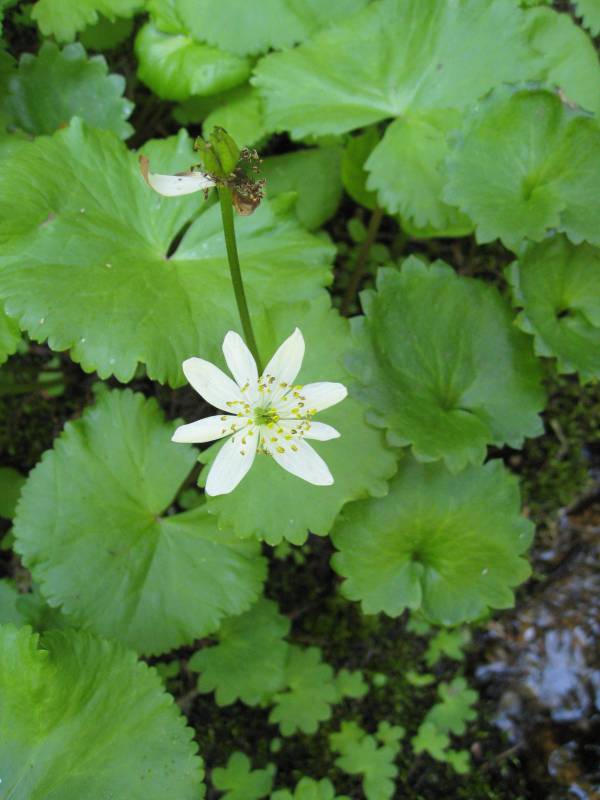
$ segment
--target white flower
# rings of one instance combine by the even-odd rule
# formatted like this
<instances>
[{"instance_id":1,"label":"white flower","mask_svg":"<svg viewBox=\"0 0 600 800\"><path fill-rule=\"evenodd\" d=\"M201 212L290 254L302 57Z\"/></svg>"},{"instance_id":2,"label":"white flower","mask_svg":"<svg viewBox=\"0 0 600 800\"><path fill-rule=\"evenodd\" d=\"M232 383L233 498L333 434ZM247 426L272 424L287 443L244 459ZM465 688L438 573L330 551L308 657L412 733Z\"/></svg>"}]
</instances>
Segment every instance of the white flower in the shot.
<instances>
[{"instance_id":1,"label":"white flower","mask_svg":"<svg viewBox=\"0 0 600 800\"><path fill-rule=\"evenodd\" d=\"M215 181L203 172L199 171L192 171L184 172L173 175L167 175L149 172L149 162L146 156L140 155L140 168L143 176L148 185L158 193L164 196L181 196L201 191L205 191L216 185Z\"/></svg>"},{"instance_id":2,"label":"white flower","mask_svg":"<svg viewBox=\"0 0 600 800\"><path fill-rule=\"evenodd\" d=\"M231 331L226 334L222 350L235 382L213 364L200 358L189 358L183 364L183 371L190 384L211 405L224 410L227 414L212 416L178 427L171 439L176 442L199 443L229 437L214 460L207 478L206 493L212 496L230 493L249 471L257 452L271 456L285 470L315 485L331 485L333 478L325 462L305 440L310 439L324 441L339 437L339 432L330 425L312 420L315 414L343 400L347 395L347 388L340 383L326 382L311 383L303 386L293 385L302 363L305 347L302 333L297 329L279 348L269 362L260 378L254 358L239 335Z\"/></svg>"}]
</instances>

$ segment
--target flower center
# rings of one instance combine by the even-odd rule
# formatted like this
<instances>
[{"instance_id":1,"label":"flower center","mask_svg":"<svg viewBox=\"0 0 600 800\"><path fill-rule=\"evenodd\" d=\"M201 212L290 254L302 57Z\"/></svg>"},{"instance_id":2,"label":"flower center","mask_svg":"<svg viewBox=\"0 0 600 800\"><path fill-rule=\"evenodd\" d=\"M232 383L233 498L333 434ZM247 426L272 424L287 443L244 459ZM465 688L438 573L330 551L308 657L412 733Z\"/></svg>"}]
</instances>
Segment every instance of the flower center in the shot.
<instances>
[{"instance_id":1,"label":"flower center","mask_svg":"<svg viewBox=\"0 0 600 800\"><path fill-rule=\"evenodd\" d=\"M272 407L266 408L254 408L254 424L257 426L274 424L278 422L279 418L278 412Z\"/></svg>"}]
</instances>

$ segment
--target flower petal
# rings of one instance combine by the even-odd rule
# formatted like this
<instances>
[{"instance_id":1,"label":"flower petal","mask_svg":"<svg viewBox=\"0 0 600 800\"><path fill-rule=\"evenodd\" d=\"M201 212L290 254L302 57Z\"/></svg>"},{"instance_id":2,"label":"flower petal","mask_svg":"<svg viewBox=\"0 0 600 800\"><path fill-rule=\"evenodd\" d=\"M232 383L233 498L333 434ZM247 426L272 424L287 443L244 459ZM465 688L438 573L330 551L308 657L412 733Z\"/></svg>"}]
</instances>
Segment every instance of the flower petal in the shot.
<instances>
[{"instance_id":1,"label":"flower petal","mask_svg":"<svg viewBox=\"0 0 600 800\"><path fill-rule=\"evenodd\" d=\"M289 337L282 343L269 362L264 370L263 375L267 375L275 378L278 383L292 384L298 375L303 360L305 349L304 339L300 330L296 328L290 337Z\"/></svg>"},{"instance_id":2,"label":"flower petal","mask_svg":"<svg viewBox=\"0 0 600 800\"><path fill-rule=\"evenodd\" d=\"M342 383L326 382L317 382L304 385L300 391L304 398L305 408L307 410L321 411L342 401L348 394L347 388Z\"/></svg>"},{"instance_id":3,"label":"flower petal","mask_svg":"<svg viewBox=\"0 0 600 800\"><path fill-rule=\"evenodd\" d=\"M248 424L247 419L241 419L235 416L229 415L217 415L207 417L191 423L180 426L176 429L172 437L172 442L195 443L203 443L215 440L231 434L243 428Z\"/></svg>"},{"instance_id":4,"label":"flower petal","mask_svg":"<svg viewBox=\"0 0 600 800\"><path fill-rule=\"evenodd\" d=\"M279 465L292 474L314 485L332 485L334 480L326 463L311 446L301 439L296 439L293 443L297 449L293 451L290 446L286 447L283 453L273 450L271 455Z\"/></svg>"},{"instance_id":5,"label":"flower petal","mask_svg":"<svg viewBox=\"0 0 600 800\"><path fill-rule=\"evenodd\" d=\"M339 431L332 426L318 421L311 421L310 426L305 432L303 436L307 439L310 439L322 441L326 441L341 437Z\"/></svg>"},{"instance_id":6,"label":"flower petal","mask_svg":"<svg viewBox=\"0 0 600 800\"><path fill-rule=\"evenodd\" d=\"M232 491L246 475L253 463L257 450L258 436L247 437L246 444L242 444L242 434L237 434L227 440L217 455L209 471L205 489L206 494L210 496L222 495Z\"/></svg>"},{"instance_id":7,"label":"flower petal","mask_svg":"<svg viewBox=\"0 0 600 800\"><path fill-rule=\"evenodd\" d=\"M240 390L236 383L212 363L200 358L193 357L184 361L182 367L187 380L192 386L209 404L230 412L241 410L241 406L227 404L241 403L243 398Z\"/></svg>"},{"instance_id":8,"label":"flower petal","mask_svg":"<svg viewBox=\"0 0 600 800\"><path fill-rule=\"evenodd\" d=\"M192 171L171 175L166 175L149 172L149 162L146 156L140 155L140 168L143 176L147 184L158 193L164 196L181 196L205 190L215 185L215 183L210 177L199 171Z\"/></svg>"},{"instance_id":9,"label":"flower petal","mask_svg":"<svg viewBox=\"0 0 600 800\"><path fill-rule=\"evenodd\" d=\"M258 378L258 371L254 358L249 349L241 337L235 331L229 331L226 335L222 347L228 368L232 374L240 388L249 385L255 388Z\"/></svg>"}]
</instances>

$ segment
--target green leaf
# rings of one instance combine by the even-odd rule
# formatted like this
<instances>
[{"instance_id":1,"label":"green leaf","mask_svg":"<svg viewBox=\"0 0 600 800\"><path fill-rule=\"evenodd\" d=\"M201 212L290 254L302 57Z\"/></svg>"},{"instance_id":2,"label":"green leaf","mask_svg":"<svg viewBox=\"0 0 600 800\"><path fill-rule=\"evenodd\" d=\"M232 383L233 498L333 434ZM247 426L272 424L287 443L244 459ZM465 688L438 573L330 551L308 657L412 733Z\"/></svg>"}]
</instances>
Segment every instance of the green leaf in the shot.
<instances>
[{"instance_id":1,"label":"green leaf","mask_svg":"<svg viewBox=\"0 0 600 800\"><path fill-rule=\"evenodd\" d=\"M341 133L388 118L434 109L466 108L496 84L526 78L531 56L523 32L524 16L511 0L467 0L461 3L440 3L435 0L380 0L336 26L325 30L294 50L269 55L260 61L255 72L255 82L263 92L267 122L271 129L291 131L294 138L315 134Z\"/></svg>"},{"instance_id":2,"label":"green leaf","mask_svg":"<svg viewBox=\"0 0 600 800\"><path fill-rule=\"evenodd\" d=\"M468 687L466 680L461 677L456 677L449 683L441 683L438 688L438 693L442 701L435 704L426 715L425 722L434 724L437 729L445 733L450 732L457 735L461 735L465 733L467 722L475 720L477 716L476 712L472 707L478 698L478 693Z\"/></svg>"},{"instance_id":3,"label":"green leaf","mask_svg":"<svg viewBox=\"0 0 600 800\"><path fill-rule=\"evenodd\" d=\"M273 695L274 706L268 719L272 723L279 724L281 734L288 737L299 731L308 734L315 733L320 722L330 718L332 704L336 703L338 696L332 667L321 660L321 650L316 647L303 648L292 646L289 650L288 661L286 667L286 678L287 690Z\"/></svg>"},{"instance_id":4,"label":"green leaf","mask_svg":"<svg viewBox=\"0 0 600 800\"><path fill-rule=\"evenodd\" d=\"M346 796L340 796L336 795L334 786L327 778L317 781L305 776L298 783L293 793L286 789L275 791L271 796L271 800L351 800Z\"/></svg>"},{"instance_id":5,"label":"green leaf","mask_svg":"<svg viewBox=\"0 0 600 800\"><path fill-rule=\"evenodd\" d=\"M497 460L480 467L468 467L456 476L449 473L442 464L419 464L407 456L386 497L353 504L347 508L331 535L338 552L333 556L332 564L336 572L344 577L343 592L350 600L361 600L363 612L369 614L383 612L395 618L406 609L421 609L434 623L451 625L479 618L489 608L507 608L513 604L513 588L529 575L529 566L521 556L530 544L534 525L519 515L519 493L517 480Z\"/></svg>"},{"instance_id":6,"label":"green leaf","mask_svg":"<svg viewBox=\"0 0 600 800\"><path fill-rule=\"evenodd\" d=\"M600 4L599 0L575 0L575 7L577 15L580 16L585 27L588 28L593 36L597 36L600 31Z\"/></svg>"},{"instance_id":7,"label":"green leaf","mask_svg":"<svg viewBox=\"0 0 600 800\"><path fill-rule=\"evenodd\" d=\"M396 470L396 458L385 446L380 432L370 427L364 420L364 407L355 397L351 386L350 396L338 405L319 414L318 420L331 424L341 433L340 439L312 444L329 466L335 481L332 486L318 487L301 480L280 468L271 457L257 457L250 472L232 494L207 499L209 511L218 515L220 528L233 530L240 538L257 537L275 546L285 538L297 545L306 541L309 530L318 535L326 535L342 507L349 501L371 495L380 496L386 492L386 481ZM306 342L306 353L298 380L301 384L319 380L348 382L348 375L342 364L348 346L349 330L347 321L331 308L327 298L320 298L310 303L291 303L271 308L266 318L267 322L256 327L259 350L267 358L298 325ZM217 444L201 455L202 460L210 462L221 445ZM269 497L274 500L265 504L264 497Z\"/></svg>"},{"instance_id":8,"label":"green leaf","mask_svg":"<svg viewBox=\"0 0 600 800\"><path fill-rule=\"evenodd\" d=\"M594 119L563 103L558 95L546 90L515 89L502 87L476 106L466 122L447 165L448 179L444 196L447 201L460 207L476 224L478 242L487 242L499 238L514 251L525 238L540 242L551 229L566 233L575 244L584 240L600 245L600 229L597 224L600 213L600 196L597 191L600 180L600 129Z\"/></svg>"},{"instance_id":9,"label":"green leaf","mask_svg":"<svg viewBox=\"0 0 600 800\"><path fill-rule=\"evenodd\" d=\"M239 55L256 55L271 49L287 48L307 38L318 30L344 19L365 6L369 0L330 0L326 3L315 0L263 0L257 5L241 0L176 0L177 10L187 32L198 40L204 40L215 46Z\"/></svg>"},{"instance_id":10,"label":"green leaf","mask_svg":"<svg viewBox=\"0 0 600 800\"><path fill-rule=\"evenodd\" d=\"M108 67L104 57L99 55L88 58L82 44L74 43L66 46L62 51L52 42L44 42L37 56L27 53L21 55L18 71L9 82L9 90L5 102L5 108L14 125L31 134L49 134L69 123L73 116L79 116L93 127L110 130L122 138L126 138L134 131L126 120L133 109L133 104L122 96L125 88L125 79L120 75L108 74Z\"/></svg>"},{"instance_id":11,"label":"green leaf","mask_svg":"<svg viewBox=\"0 0 600 800\"><path fill-rule=\"evenodd\" d=\"M17 318L35 341L48 340L53 350L71 349L70 354L87 371L97 370L102 379L114 374L120 381L130 381L140 360L152 379L182 384L181 361L194 354L215 361L225 332L240 326L231 285L218 206L206 210L187 232L173 254L173 244L204 202L199 195L164 199L148 188L140 175L136 157L111 134L90 129L75 119L69 128L30 144L0 166L0 297L4 297L7 313ZM328 266L335 252L329 242L305 232L291 213L265 201L254 215L236 220L239 249L252 317L260 322L262 307L288 300L313 298L330 279ZM143 149L155 171L168 173L186 169L198 159L185 132L176 137L148 143Z\"/></svg>"},{"instance_id":12,"label":"green leaf","mask_svg":"<svg viewBox=\"0 0 600 800\"><path fill-rule=\"evenodd\" d=\"M100 13L109 20L113 20L118 17L130 17L143 7L143 0L38 0L32 9L31 16L37 23L42 33L46 36L53 36L60 42L73 41L75 34L90 25L96 24Z\"/></svg>"},{"instance_id":13,"label":"green leaf","mask_svg":"<svg viewBox=\"0 0 600 800\"><path fill-rule=\"evenodd\" d=\"M555 236L537 245L533 245L523 251L522 256L509 267L508 276L513 287L515 303L524 309L517 318L518 327L535 337L535 350L540 356L556 357L559 372L578 372L584 381L600 377L600 249L584 244L576 246L563 237Z\"/></svg>"},{"instance_id":14,"label":"green leaf","mask_svg":"<svg viewBox=\"0 0 600 800\"><path fill-rule=\"evenodd\" d=\"M443 656L454 660L461 661L465 659L464 649L470 641L470 635L468 629L460 628L455 629L440 629L430 641L425 656L425 661L428 667L431 667L438 663Z\"/></svg>"},{"instance_id":15,"label":"green leaf","mask_svg":"<svg viewBox=\"0 0 600 800\"><path fill-rule=\"evenodd\" d=\"M290 646L283 639L289 632L290 624L288 619L279 614L276 604L268 599L262 599L242 616L225 619L219 630L218 643L214 646L204 648L193 655L188 664L190 669L201 673L198 682L198 690L203 693L216 691L216 701L219 706L229 705L239 699L247 705L257 705L285 686L285 668Z\"/></svg>"},{"instance_id":16,"label":"green leaf","mask_svg":"<svg viewBox=\"0 0 600 800\"><path fill-rule=\"evenodd\" d=\"M450 745L450 740L446 733L439 730L432 722L423 722L418 729L417 735L412 738L411 743L414 751L417 755L423 752L427 753L433 758L440 761L446 761L446 748Z\"/></svg>"},{"instance_id":17,"label":"green leaf","mask_svg":"<svg viewBox=\"0 0 600 800\"><path fill-rule=\"evenodd\" d=\"M394 796L395 788L394 780L398 771L394 763L395 758L399 750L398 736L394 737L390 743L379 745L375 737L367 734L357 724L342 723L341 734L334 734L330 736L330 744L333 749L341 754L335 761L336 766L351 775L362 775L364 792L367 800L388 800Z\"/></svg>"},{"instance_id":18,"label":"green leaf","mask_svg":"<svg viewBox=\"0 0 600 800\"><path fill-rule=\"evenodd\" d=\"M568 14L561 14L547 8L535 8L528 13L530 45L541 54L540 68L530 76L560 87L565 99L599 115L600 111L600 65L597 52L589 36L577 26Z\"/></svg>"},{"instance_id":19,"label":"green leaf","mask_svg":"<svg viewBox=\"0 0 600 800\"><path fill-rule=\"evenodd\" d=\"M369 689L368 684L365 682L363 674L360 670L352 671L345 669L341 669L336 676L335 681L339 702L345 697L349 697L355 699L359 699L365 696Z\"/></svg>"},{"instance_id":20,"label":"green leaf","mask_svg":"<svg viewBox=\"0 0 600 800\"><path fill-rule=\"evenodd\" d=\"M250 147L256 144L266 136L268 132L265 125L262 109L262 102L258 91L247 83L242 86L237 87L220 96L222 102L211 110L204 119L203 128L203 134L206 138L214 127L223 127L239 145ZM198 98L192 98L188 103L192 103Z\"/></svg>"},{"instance_id":21,"label":"green leaf","mask_svg":"<svg viewBox=\"0 0 600 800\"><path fill-rule=\"evenodd\" d=\"M100 16L98 22L82 31L79 38L84 47L88 50L105 51L114 49L127 39L128 39L133 30L133 20L129 18L117 18L110 20L104 17Z\"/></svg>"},{"instance_id":22,"label":"green leaf","mask_svg":"<svg viewBox=\"0 0 600 800\"><path fill-rule=\"evenodd\" d=\"M397 725L391 725L386 719L378 724L376 735L376 738L383 744L394 747L398 746L400 741L404 738L406 732L403 726Z\"/></svg>"},{"instance_id":23,"label":"green leaf","mask_svg":"<svg viewBox=\"0 0 600 800\"><path fill-rule=\"evenodd\" d=\"M69 628L74 626L71 619L60 612L57 608L53 608L48 605L42 596L37 585L32 585L32 591L25 594L20 594L17 601L17 610L22 615L23 623L29 625L33 630L41 633L48 630Z\"/></svg>"},{"instance_id":24,"label":"green leaf","mask_svg":"<svg viewBox=\"0 0 600 800\"><path fill-rule=\"evenodd\" d=\"M137 660L134 653L115 643L100 639L86 632L54 631L45 634L42 640L28 628L0 626L0 727L3 732L0 750L0 771L4 796L16 800L39 800L53 798L64 800L104 800L109 797L137 800L160 800L169 795L182 800L196 800L203 796L202 762L196 755L192 735L170 696L166 694L155 671Z\"/></svg>"},{"instance_id":25,"label":"green leaf","mask_svg":"<svg viewBox=\"0 0 600 800\"><path fill-rule=\"evenodd\" d=\"M267 196L273 197L281 193L292 191L297 192L296 213L301 224L310 230L320 227L336 213L342 194L342 186L340 174L341 153L339 147L312 148L266 158L261 165L261 174L266 180Z\"/></svg>"},{"instance_id":26,"label":"green leaf","mask_svg":"<svg viewBox=\"0 0 600 800\"><path fill-rule=\"evenodd\" d=\"M156 403L130 391L108 392L77 421L69 425L30 475L22 494L15 523L16 548L51 606L61 605L63 610L97 633L119 639L145 653L161 653L217 630L223 616L244 612L259 595L266 567L254 543L243 543L218 531L205 506L179 514L166 513L195 461L195 449L170 443L173 425L164 421Z\"/></svg>"},{"instance_id":27,"label":"green leaf","mask_svg":"<svg viewBox=\"0 0 600 800\"><path fill-rule=\"evenodd\" d=\"M441 200L444 181L442 166L447 153L447 134L460 125L461 115L457 110L444 109L440 110L426 110L413 114L407 114L393 122L387 129L382 140L365 163L370 174L367 187L378 192L379 203L391 213L399 213L410 220L411 224L417 227L429 226L442 230L453 225L469 226L469 219Z\"/></svg>"},{"instance_id":28,"label":"green leaf","mask_svg":"<svg viewBox=\"0 0 600 800\"><path fill-rule=\"evenodd\" d=\"M379 132L375 126L371 126L358 135L350 137L343 152L341 166L341 179L345 190L355 201L373 211L377 205L377 197L375 192L367 189L367 181L369 174L365 168L365 163L380 140Z\"/></svg>"},{"instance_id":29,"label":"green leaf","mask_svg":"<svg viewBox=\"0 0 600 800\"><path fill-rule=\"evenodd\" d=\"M16 506L20 495L21 489L26 479L15 469L8 467L0 467L0 517L11 519L14 517Z\"/></svg>"},{"instance_id":30,"label":"green leaf","mask_svg":"<svg viewBox=\"0 0 600 800\"><path fill-rule=\"evenodd\" d=\"M149 22L139 30L135 42L135 52L139 62L138 73L140 79L164 100L184 101L193 95L211 95L231 88L242 83L248 78L251 68L250 61L196 41L188 36L181 34L165 34L157 29Z\"/></svg>"},{"instance_id":31,"label":"green leaf","mask_svg":"<svg viewBox=\"0 0 600 800\"><path fill-rule=\"evenodd\" d=\"M259 800L264 797L271 791L275 770L274 765L270 764L264 769L252 770L250 759L244 753L237 751L231 754L225 767L218 767L212 770L211 777L212 782L217 789L225 793L222 800Z\"/></svg>"},{"instance_id":32,"label":"green leaf","mask_svg":"<svg viewBox=\"0 0 600 800\"><path fill-rule=\"evenodd\" d=\"M11 354L15 353L19 342L21 338L21 334L19 326L17 322L6 314L4 309L4 305L0 300L0 365L4 363Z\"/></svg>"},{"instance_id":33,"label":"green leaf","mask_svg":"<svg viewBox=\"0 0 600 800\"><path fill-rule=\"evenodd\" d=\"M543 408L544 396L540 383L541 370L527 339L514 328L509 308L496 289L478 280L458 276L448 265L440 261L428 266L412 256L403 263L401 270L379 269L376 292L364 292L361 297L366 316L352 321L357 348L347 359L348 366L361 383L360 395L372 409L368 420L388 429L393 444L410 445L416 458L426 461L443 459L452 471L458 471L470 463L481 463L485 457L487 444L521 446L525 436L535 436L543 431L537 412Z\"/></svg>"},{"instance_id":34,"label":"green leaf","mask_svg":"<svg viewBox=\"0 0 600 800\"><path fill-rule=\"evenodd\" d=\"M21 596L13 582L7 579L0 579L0 626L9 623L19 627L24 623L24 619L18 607L18 601Z\"/></svg>"}]
</instances>

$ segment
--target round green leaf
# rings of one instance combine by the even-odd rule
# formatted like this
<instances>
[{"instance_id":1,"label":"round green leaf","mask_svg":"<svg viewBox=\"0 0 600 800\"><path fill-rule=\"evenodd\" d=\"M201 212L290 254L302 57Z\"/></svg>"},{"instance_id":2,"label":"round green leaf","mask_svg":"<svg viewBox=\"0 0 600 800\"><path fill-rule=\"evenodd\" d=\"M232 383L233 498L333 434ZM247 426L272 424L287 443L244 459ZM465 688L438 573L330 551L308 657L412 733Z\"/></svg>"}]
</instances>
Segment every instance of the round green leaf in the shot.
<instances>
[{"instance_id":1,"label":"round green leaf","mask_svg":"<svg viewBox=\"0 0 600 800\"><path fill-rule=\"evenodd\" d=\"M511 265L508 274L514 290L515 302L524 309L517 319L517 323L525 332L535 335L535 349L539 355L557 357L559 372L579 372L583 381L600 377L600 250L585 244L574 246L563 237L558 236L526 249L519 260Z\"/></svg>"},{"instance_id":2,"label":"round green leaf","mask_svg":"<svg viewBox=\"0 0 600 800\"><path fill-rule=\"evenodd\" d=\"M575 110L554 93L544 90L513 89L503 86L475 107L456 142L447 166L448 180L444 196L447 201L459 207L475 221L478 241L487 242L499 238L513 250L526 238L540 242L552 228L564 232L576 243L586 240L600 245L600 195L597 188L600 183L600 129L593 118Z\"/></svg>"},{"instance_id":3,"label":"round green leaf","mask_svg":"<svg viewBox=\"0 0 600 800\"><path fill-rule=\"evenodd\" d=\"M211 95L231 88L245 81L250 76L250 61L196 41L188 36L181 34L174 35L163 33L148 22L138 33L135 42L135 51L139 62L138 75L160 98L167 100L183 101L194 95Z\"/></svg>"},{"instance_id":4,"label":"round green leaf","mask_svg":"<svg viewBox=\"0 0 600 800\"><path fill-rule=\"evenodd\" d=\"M460 118L463 109L469 109L476 99L501 82L523 80L529 75L533 53L525 38L525 16L512 0L466 0L460 3L441 3L436 0L379 0L334 28L325 30L295 50L267 56L257 64L254 81L264 95L266 121L270 130L289 130L294 137L341 133L391 117L399 117L370 156L367 167L371 174L367 187L378 192L379 203L391 213L401 211L416 226L450 227L449 217L453 212L440 196L444 181L440 169L446 153L446 135Z\"/></svg>"},{"instance_id":5,"label":"round green leaf","mask_svg":"<svg viewBox=\"0 0 600 800\"><path fill-rule=\"evenodd\" d=\"M366 169L371 172L367 185L370 189L377 191L380 204L391 213L399 213L419 229L428 226L442 230L454 225L470 226L468 218L442 201L441 197L444 184L442 168L447 152L446 135L460 124L461 114L454 109L424 111L412 115L408 114L394 121L387 129L381 142L374 150L366 163Z\"/></svg>"},{"instance_id":6,"label":"round green leaf","mask_svg":"<svg viewBox=\"0 0 600 800\"><path fill-rule=\"evenodd\" d=\"M77 32L97 22L100 14L104 15L107 19L112 20L118 17L130 17L143 6L143 0L38 0L32 9L31 16L37 23L42 33L46 36L54 36L59 42L73 41Z\"/></svg>"},{"instance_id":7,"label":"round green leaf","mask_svg":"<svg viewBox=\"0 0 600 800\"><path fill-rule=\"evenodd\" d=\"M4 796L16 800L104 800L110 797L132 800L162 800L169 795L184 800L203 798L202 761L196 755L191 730L187 728L171 696L166 694L155 670L136 660L136 655L117 644L100 639L86 632L54 631L45 634L42 640L27 627L0 626L0 727L3 733L0 748L0 771Z\"/></svg>"},{"instance_id":8,"label":"round green leaf","mask_svg":"<svg viewBox=\"0 0 600 800\"><path fill-rule=\"evenodd\" d=\"M263 0L258 4L250 3L246 0L176 0L179 16L190 35L215 46L239 55L256 55L271 49L287 48L307 38L315 32L349 16L366 5L369 0L328 0L327 4L319 0Z\"/></svg>"},{"instance_id":9,"label":"round green leaf","mask_svg":"<svg viewBox=\"0 0 600 800\"><path fill-rule=\"evenodd\" d=\"M190 227L176 249L173 244L204 202L201 195L162 199L143 182L135 156L111 134L90 129L76 119L67 130L37 140L0 165L0 298L4 298L7 312L16 318L35 341L47 340L54 350L72 349L70 355L87 371L97 370L103 379L113 374L122 381L131 380L139 361L144 362L150 378L181 384L181 361L196 354L213 361L227 330L239 328L239 318L232 291L218 206L209 209ZM281 301L314 297L330 279L329 265L335 251L325 238L312 236L298 224L292 211L265 201L252 216L235 219L241 260L252 317L260 318L263 307ZM187 168L198 159L186 134L143 146L155 171L173 173Z\"/></svg>"},{"instance_id":10,"label":"round green leaf","mask_svg":"<svg viewBox=\"0 0 600 800\"><path fill-rule=\"evenodd\" d=\"M531 46L542 54L539 71L531 76L559 87L567 100L600 115L600 64L596 50L590 38L572 19L568 14L562 14L547 8L534 8L527 14L529 35Z\"/></svg>"},{"instance_id":11,"label":"round green leaf","mask_svg":"<svg viewBox=\"0 0 600 800\"><path fill-rule=\"evenodd\" d=\"M261 174L266 180L266 190L269 198L281 193L292 191L298 193L295 208L299 221L309 230L318 228L334 215L340 203L342 192L340 173L341 152L337 146L307 149L266 158L261 165Z\"/></svg>"},{"instance_id":12,"label":"round green leaf","mask_svg":"<svg viewBox=\"0 0 600 800\"><path fill-rule=\"evenodd\" d=\"M525 436L535 436L543 431L538 414L544 406L540 366L533 354L531 344L513 325L510 310L496 289L478 280L460 277L444 262L439 261L429 266L412 256L403 263L401 270L383 269L378 272L377 291L364 292L361 297L366 316L353 320L357 350L351 353L346 363L361 384L360 395L371 407L369 419L388 430L391 442L398 445L411 445L415 458L425 461L443 459L452 471L463 469L469 462L482 463L488 444L521 446Z\"/></svg>"},{"instance_id":13,"label":"round green leaf","mask_svg":"<svg viewBox=\"0 0 600 800\"><path fill-rule=\"evenodd\" d=\"M22 492L15 521L16 547L50 605L57 606L97 633L121 640L143 653L161 653L216 630L224 616L244 612L257 597L265 575L265 565L254 542L243 543L219 531L204 506L179 514L166 513L195 460L195 449L170 442L174 425L165 423L156 403L130 391L107 392L80 420L70 424L31 474Z\"/></svg>"},{"instance_id":14,"label":"round green leaf","mask_svg":"<svg viewBox=\"0 0 600 800\"><path fill-rule=\"evenodd\" d=\"M88 59L82 44L74 43L66 46L62 51L52 42L44 42L37 56L26 53L20 57L18 72L9 80L9 90L5 101L5 108L11 119L12 124L31 134L49 134L69 123L73 116L79 116L93 127L110 130L122 138L127 138L134 130L126 120L133 109L133 103L122 97L126 81L121 75L109 74L105 58L99 55Z\"/></svg>"},{"instance_id":15,"label":"round green leaf","mask_svg":"<svg viewBox=\"0 0 600 800\"><path fill-rule=\"evenodd\" d=\"M272 129L291 131L294 137L345 132L389 117L433 109L465 108L496 84L526 78L530 57L523 31L524 16L511 0L466 0L460 3L440 3L436 0L380 0L336 26L326 29L298 48L264 57L257 66L254 80L263 92L267 122Z\"/></svg>"},{"instance_id":16,"label":"round green leaf","mask_svg":"<svg viewBox=\"0 0 600 800\"><path fill-rule=\"evenodd\" d=\"M333 568L345 578L342 591L349 599L361 601L363 612L369 614L383 612L395 618L406 609L421 609L434 623L451 625L480 617L489 608L508 608L514 603L512 588L525 580L530 571L526 560L521 557L531 542L534 524L519 515L519 493L517 479L506 471L498 460L476 467L469 467L456 476L449 473L442 464L420 464L409 457L402 463L386 497L350 505L331 534L338 552L332 558Z\"/></svg>"},{"instance_id":17,"label":"round green leaf","mask_svg":"<svg viewBox=\"0 0 600 800\"><path fill-rule=\"evenodd\" d=\"M225 619L219 630L217 645L206 647L194 654L188 665L190 669L201 673L198 682L198 690L205 693L216 691L216 703L221 706L229 705L239 699L244 703L252 706L262 702L284 686L286 661L288 656L289 646L283 639L289 632L290 624L288 619L279 614L277 606L273 601L262 599L242 616Z\"/></svg>"},{"instance_id":18,"label":"round green leaf","mask_svg":"<svg viewBox=\"0 0 600 800\"><path fill-rule=\"evenodd\" d=\"M328 464L335 481L332 486L322 487L312 485L286 472L271 458L258 456L248 474L231 494L208 498L207 504L210 512L218 515L220 527L233 530L240 538L257 537L275 546L285 538L298 545L306 541L309 530L318 535L326 535L341 509L348 501L372 495L378 496L385 493L388 479L395 471L396 462L394 454L385 447L381 434L364 421L365 408L356 398L350 385L350 395L341 403L319 414L317 419L332 425L341 433L341 437L332 441L311 443ZM281 342L298 326L306 342L306 355L297 381L302 384L315 381L340 381L348 385L348 374L342 364L348 346L349 328L347 321L331 308L327 299L323 298L311 303L291 304L274 307L269 311L266 323L257 328L258 347L264 358L270 356ZM217 444L201 454L203 460L211 461L221 444Z\"/></svg>"},{"instance_id":19,"label":"round green leaf","mask_svg":"<svg viewBox=\"0 0 600 800\"><path fill-rule=\"evenodd\" d=\"M271 794L271 800L351 800L346 795L342 796L336 794L335 788L329 779L325 778L317 781L307 776L305 776L300 779L293 792L286 789L280 789Z\"/></svg>"}]
</instances>

